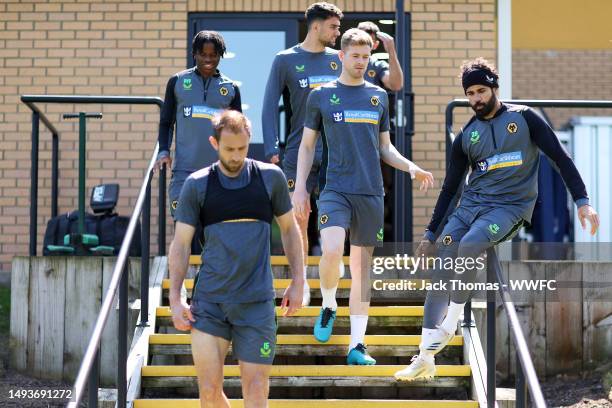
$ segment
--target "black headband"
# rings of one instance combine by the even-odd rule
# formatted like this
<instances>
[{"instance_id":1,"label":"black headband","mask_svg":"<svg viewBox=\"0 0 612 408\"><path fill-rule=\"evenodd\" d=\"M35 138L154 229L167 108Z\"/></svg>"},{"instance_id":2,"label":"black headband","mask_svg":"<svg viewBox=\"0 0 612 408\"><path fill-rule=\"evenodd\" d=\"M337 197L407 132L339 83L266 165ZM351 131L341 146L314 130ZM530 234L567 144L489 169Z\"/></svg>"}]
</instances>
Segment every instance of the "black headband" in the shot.
<instances>
[{"instance_id":1,"label":"black headband","mask_svg":"<svg viewBox=\"0 0 612 408\"><path fill-rule=\"evenodd\" d=\"M498 76L490 71L482 69L476 69L469 71L465 72L462 77L462 83L465 93L468 88L474 85L480 85L487 86L493 88L498 88Z\"/></svg>"}]
</instances>

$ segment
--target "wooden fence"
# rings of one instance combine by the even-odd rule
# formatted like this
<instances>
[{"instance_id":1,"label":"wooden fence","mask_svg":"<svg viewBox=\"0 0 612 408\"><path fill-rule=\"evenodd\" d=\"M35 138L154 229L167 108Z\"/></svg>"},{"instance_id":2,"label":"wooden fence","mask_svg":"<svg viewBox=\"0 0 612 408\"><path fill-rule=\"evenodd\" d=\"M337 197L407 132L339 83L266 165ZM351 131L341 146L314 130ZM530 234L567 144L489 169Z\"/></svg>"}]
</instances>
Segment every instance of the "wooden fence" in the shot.
<instances>
[{"instance_id":1,"label":"wooden fence","mask_svg":"<svg viewBox=\"0 0 612 408\"><path fill-rule=\"evenodd\" d=\"M104 257L15 257L12 264L10 333L11 363L12 367L35 377L73 382L77 373L97 317L104 293L109 284L116 258ZM101 386L111 386L116 382L118 319L117 312L118 296L114 296L115 313L111 313L101 341ZM140 258L132 258L128 262L130 303L139 296ZM128 334L133 334L135 313L131 313Z\"/></svg>"}]
</instances>

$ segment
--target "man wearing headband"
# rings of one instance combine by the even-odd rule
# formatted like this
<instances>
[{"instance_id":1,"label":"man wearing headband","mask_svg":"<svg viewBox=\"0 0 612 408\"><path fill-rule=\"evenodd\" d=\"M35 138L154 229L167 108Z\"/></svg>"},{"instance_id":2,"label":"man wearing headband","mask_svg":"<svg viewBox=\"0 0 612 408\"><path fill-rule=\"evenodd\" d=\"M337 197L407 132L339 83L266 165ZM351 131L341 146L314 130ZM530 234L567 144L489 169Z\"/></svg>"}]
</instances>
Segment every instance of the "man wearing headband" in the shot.
<instances>
[{"instance_id":1,"label":"man wearing headband","mask_svg":"<svg viewBox=\"0 0 612 408\"><path fill-rule=\"evenodd\" d=\"M590 205L585 185L572 160L562 146L550 126L531 108L503 103L497 99L498 74L489 62L481 58L462 64L461 77L464 91L475 114L453 141L450 165L430 222L416 254L434 254L437 247L437 259L476 260L487 248L512 238L525 221L529 224L538 194L539 151L547 155L556 165L577 206L580 221L584 229L588 219L591 225L591 234L595 234L599 225L599 216ZM435 372L434 356L446 346L455 333L460 314L471 294L470 290L452 290L454 285L449 280L471 283L475 282L478 262L473 262L471 268L461 267L457 261L452 269L432 268L432 283L446 283L447 290L429 290L426 297L420 354L414 357L410 365L395 374L396 379L405 381L432 377ZM452 212L441 234L435 235L443 218L468 169L472 170L468 182L464 185L460 203ZM467 266L467 261L461 264Z\"/></svg>"}]
</instances>

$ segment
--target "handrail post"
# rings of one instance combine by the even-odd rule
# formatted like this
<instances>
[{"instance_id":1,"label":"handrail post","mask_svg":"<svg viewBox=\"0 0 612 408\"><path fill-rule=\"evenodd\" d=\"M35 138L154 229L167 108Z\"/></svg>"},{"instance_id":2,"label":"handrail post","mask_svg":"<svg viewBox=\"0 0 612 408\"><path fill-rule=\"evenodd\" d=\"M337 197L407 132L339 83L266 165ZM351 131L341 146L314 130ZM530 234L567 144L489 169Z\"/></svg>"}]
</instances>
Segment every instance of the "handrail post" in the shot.
<instances>
[{"instance_id":1,"label":"handrail post","mask_svg":"<svg viewBox=\"0 0 612 408\"><path fill-rule=\"evenodd\" d=\"M516 364L516 388L515 392L516 408L527 408L527 401L526 384L525 377L521 362L519 353L517 351Z\"/></svg>"},{"instance_id":2,"label":"handrail post","mask_svg":"<svg viewBox=\"0 0 612 408\"><path fill-rule=\"evenodd\" d=\"M127 358L128 309L128 263L126 263L121 274L119 289L119 317L118 340L117 388L118 392L117 397L117 408L126 408L127 388L127 376L126 372Z\"/></svg>"},{"instance_id":3,"label":"handrail post","mask_svg":"<svg viewBox=\"0 0 612 408\"><path fill-rule=\"evenodd\" d=\"M53 218L58 215L58 190L59 168L58 164L59 158L59 137L57 133L52 133L52 150L51 187L51 217Z\"/></svg>"},{"instance_id":4,"label":"handrail post","mask_svg":"<svg viewBox=\"0 0 612 408\"><path fill-rule=\"evenodd\" d=\"M148 326L148 293L150 269L150 236L151 192L151 175L149 175L146 189L145 198L142 214L141 247L142 245L141 256L141 283L140 287L141 311L141 318L139 326Z\"/></svg>"},{"instance_id":5,"label":"handrail post","mask_svg":"<svg viewBox=\"0 0 612 408\"><path fill-rule=\"evenodd\" d=\"M159 216L158 223L158 255L163 257L166 253L166 166L165 163L159 173L158 188L159 186L158 203Z\"/></svg>"},{"instance_id":6,"label":"handrail post","mask_svg":"<svg viewBox=\"0 0 612 408\"><path fill-rule=\"evenodd\" d=\"M100 354L99 343L98 345L98 349L89 374L89 378L88 385L89 389L88 396L88 408L97 408L98 404L98 390L99 386L100 366Z\"/></svg>"},{"instance_id":7,"label":"handrail post","mask_svg":"<svg viewBox=\"0 0 612 408\"><path fill-rule=\"evenodd\" d=\"M495 313L496 309L495 295L495 291L487 291L487 358L487 408L494 408L496 400L496 317ZM496 259L494 255L495 249L490 247L487 251L487 283L492 283L496 281L494 268L496 267L494 260Z\"/></svg>"},{"instance_id":8,"label":"handrail post","mask_svg":"<svg viewBox=\"0 0 612 408\"><path fill-rule=\"evenodd\" d=\"M464 307L464 317L462 325L462 327L475 327L475 325L471 318L472 310L472 303L471 299L468 299Z\"/></svg>"},{"instance_id":9,"label":"handrail post","mask_svg":"<svg viewBox=\"0 0 612 408\"><path fill-rule=\"evenodd\" d=\"M36 256L37 238L37 224L38 172L39 142L39 128L40 116L38 112L32 112L32 129L31 136L32 140L31 155L31 173L30 196L30 222L29 231L30 235L29 254L31 256Z\"/></svg>"}]
</instances>

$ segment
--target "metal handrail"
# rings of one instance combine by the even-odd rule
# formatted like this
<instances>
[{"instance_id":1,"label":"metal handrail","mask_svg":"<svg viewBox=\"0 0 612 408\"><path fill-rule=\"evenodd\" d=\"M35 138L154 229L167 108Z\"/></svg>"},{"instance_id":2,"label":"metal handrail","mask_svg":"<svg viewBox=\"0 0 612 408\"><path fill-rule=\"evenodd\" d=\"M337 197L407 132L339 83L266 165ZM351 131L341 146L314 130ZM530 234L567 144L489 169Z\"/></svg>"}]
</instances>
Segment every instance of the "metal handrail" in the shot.
<instances>
[{"instance_id":1,"label":"metal handrail","mask_svg":"<svg viewBox=\"0 0 612 408\"><path fill-rule=\"evenodd\" d=\"M145 177L141 186L134 211L131 216L117 259L112 276L76 379L69 407L75 407L79 405L83 396L86 381L89 376L89 407L97 406L100 360L100 339L110 313L114 297L119 286L119 320L117 376L118 406L125 407L127 396L127 331L128 275L126 271L126 262L139 218L142 214L141 267L141 319L139 326L148 326L148 300L151 185L160 144L156 143ZM30 256L36 256L36 235L38 172L39 124L41 120L53 134L52 216L57 215L57 191L58 131L34 103L73 103L132 104L155 104L162 108L163 100L157 97L49 95L24 95L20 98L32 111L32 154L30 226ZM159 174L159 221L158 254L165 255L165 165Z\"/></svg>"},{"instance_id":2,"label":"metal handrail","mask_svg":"<svg viewBox=\"0 0 612 408\"><path fill-rule=\"evenodd\" d=\"M163 105L163 101L160 97L137 96L99 96L77 95L21 95L21 101L32 110L32 138L31 161L32 165L31 172L30 199L30 227L29 256L36 256L37 240L38 174L39 128L39 122L43 122L52 134L51 208L51 217L57 216L58 210L58 187L59 171L58 167L59 153L59 132L35 103L53 103L86 104L96 103L107 104L145 104L156 104L160 109ZM158 255L165 255L166 237L166 210L165 206L166 170L164 166L159 176L158 214L159 218L158 227Z\"/></svg>"},{"instance_id":3,"label":"metal handrail","mask_svg":"<svg viewBox=\"0 0 612 408\"><path fill-rule=\"evenodd\" d=\"M507 286L502 274L500 263L494 247L487 250L488 267L492 267L495 278L499 284L499 293L509 322L510 330L512 334L517 354L517 382L516 393L517 407L527 407L526 400L525 385L528 385L528 389L530 394L533 406L539 408L546 408L546 404L536 372L520 323L517 316L516 310ZM486 368L492 370L495 374L495 366ZM488 338L487 342L495 343L493 339ZM489 366L489 358L487 358L487 365Z\"/></svg>"},{"instance_id":4,"label":"metal handrail","mask_svg":"<svg viewBox=\"0 0 612 408\"><path fill-rule=\"evenodd\" d=\"M140 190L134 211L130 219L125 237L122 243L115 267L92 334L77 376L74 387L73 398L67 406L73 408L77 408L81 400L88 375L99 347L101 336L112 306L114 296L119 284L119 280L123 278L127 287L127 275L124 269L129 252L129 248L135 231L136 225L144 204L156 161L159 147L157 143L148 167L147 172ZM122 385L119 380L117 386L119 390L126 386L125 381ZM120 334L119 342L123 341L127 342L127 338L122 339ZM118 395L118 402L120 405L122 395ZM126 376L124 364L123 376ZM125 394L122 402L125 404ZM118 363L121 365L121 358Z\"/></svg>"}]
</instances>

